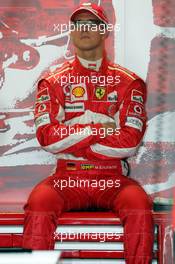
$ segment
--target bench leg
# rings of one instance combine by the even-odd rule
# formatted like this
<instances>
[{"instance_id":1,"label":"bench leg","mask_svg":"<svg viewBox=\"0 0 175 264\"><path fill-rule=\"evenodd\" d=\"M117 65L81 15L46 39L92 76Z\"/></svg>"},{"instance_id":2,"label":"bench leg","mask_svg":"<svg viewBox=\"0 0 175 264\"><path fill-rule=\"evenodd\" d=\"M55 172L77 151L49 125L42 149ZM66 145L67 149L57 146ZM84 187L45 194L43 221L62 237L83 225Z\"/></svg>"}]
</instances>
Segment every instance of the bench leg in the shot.
<instances>
[{"instance_id":1,"label":"bench leg","mask_svg":"<svg viewBox=\"0 0 175 264\"><path fill-rule=\"evenodd\" d=\"M161 221L163 222L159 224L158 231L158 263L161 264L174 264L173 259L174 259L173 256L174 255L173 250L173 227L166 221Z\"/></svg>"}]
</instances>

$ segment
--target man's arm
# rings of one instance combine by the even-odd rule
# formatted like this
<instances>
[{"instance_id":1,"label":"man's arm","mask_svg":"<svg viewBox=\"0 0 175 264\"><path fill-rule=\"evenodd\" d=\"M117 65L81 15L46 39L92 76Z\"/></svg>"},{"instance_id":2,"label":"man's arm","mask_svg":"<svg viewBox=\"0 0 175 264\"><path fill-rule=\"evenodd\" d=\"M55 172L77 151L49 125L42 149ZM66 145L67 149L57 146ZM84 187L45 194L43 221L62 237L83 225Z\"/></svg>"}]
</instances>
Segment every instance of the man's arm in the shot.
<instances>
[{"instance_id":1,"label":"man's arm","mask_svg":"<svg viewBox=\"0 0 175 264\"><path fill-rule=\"evenodd\" d=\"M102 128L102 124L78 124L67 126L64 123L65 119L64 98L64 94L61 88L50 83L47 79L44 79L39 82L38 87L35 110L35 115L36 135L39 142L42 147L47 151L54 153L70 153L72 154L77 151L85 148L92 145L100 140L100 133L93 134L91 129L96 129L97 132ZM76 132L82 132L78 134L72 133L75 131ZM54 91L57 89L57 92Z\"/></svg>"},{"instance_id":2,"label":"man's arm","mask_svg":"<svg viewBox=\"0 0 175 264\"><path fill-rule=\"evenodd\" d=\"M109 135L98 143L94 144L90 146L86 149L86 156L90 159L102 159L100 160L119 158L126 158L134 155L136 152L140 144L146 129L146 120L147 120L145 108L146 96L146 86L142 80L139 79L132 82L127 91L123 101L119 112L118 113L118 121L115 122L118 128L116 132L111 135Z\"/></svg>"}]
</instances>

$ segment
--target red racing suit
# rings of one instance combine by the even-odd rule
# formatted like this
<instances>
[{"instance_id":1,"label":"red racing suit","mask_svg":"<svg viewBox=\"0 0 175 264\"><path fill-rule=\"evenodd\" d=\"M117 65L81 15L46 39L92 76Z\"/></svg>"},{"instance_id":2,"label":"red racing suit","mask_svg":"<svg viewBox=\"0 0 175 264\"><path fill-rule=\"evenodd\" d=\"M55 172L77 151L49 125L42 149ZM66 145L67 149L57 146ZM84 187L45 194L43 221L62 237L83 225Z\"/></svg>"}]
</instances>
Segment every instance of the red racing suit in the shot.
<instances>
[{"instance_id":1,"label":"red racing suit","mask_svg":"<svg viewBox=\"0 0 175 264\"><path fill-rule=\"evenodd\" d=\"M113 160L115 165L115 161L135 155L145 131L146 125L146 114L144 106L146 98L146 90L144 82L138 76L119 66L111 63L104 57L101 68L98 72L84 68L77 58L71 63L66 63L60 70L39 82L35 114L35 122L37 130L36 135L40 144L44 149L57 155L58 159L71 160L92 160L97 161L101 164L102 160ZM101 123L115 122L117 126L116 133L103 137L103 131ZM74 84L67 83L71 75ZM85 77L85 83L76 81L82 80L82 76ZM107 82L104 85L103 78Z\"/></svg>"},{"instance_id":2,"label":"red racing suit","mask_svg":"<svg viewBox=\"0 0 175 264\"><path fill-rule=\"evenodd\" d=\"M146 90L144 82L133 73L111 62L104 56L101 66L99 71L85 68L76 56L74 62L66 62L60 69L39 81L35 111L35 121L37 138L42 148L56 155L58 159L57 168L55 174L49 177L37 185L31 193L25 207L25 215L23 247L35 249L54 249L54 243L52 235L57 226L57 219L61 212L76 209L84 209L94 206L98 208L111 209L118 214L124 226L124 233L125 257L128 264L151 264L153 239L153 226L151 210L152 205L147 195L138 183L127 177L128 169L125 162L125 158L132 156L136 153L146 129L146 114L145 110ZM111 187L102 190L97 187L86 188L82 187L65 188L60 191L59 187L56 191L53 187L53 180L73 178L77 175L81 178L98 181L111 179L115 183L117 178L121 184L121 188ZM115 122L116 131L109 129L106 136L104 130L102 123Z\"/></svg>"}]
</instances>

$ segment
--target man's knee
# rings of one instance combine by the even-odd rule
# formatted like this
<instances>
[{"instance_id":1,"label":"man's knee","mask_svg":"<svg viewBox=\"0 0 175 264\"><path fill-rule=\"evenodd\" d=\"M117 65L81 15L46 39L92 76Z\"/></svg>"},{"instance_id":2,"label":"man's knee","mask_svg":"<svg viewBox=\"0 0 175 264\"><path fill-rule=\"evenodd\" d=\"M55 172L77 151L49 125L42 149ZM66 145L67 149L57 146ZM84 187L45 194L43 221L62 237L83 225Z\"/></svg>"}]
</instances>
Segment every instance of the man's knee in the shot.
<instances>
[{"instance_id":1,"label":"man's knee","mask_svg":"<svg viewBox=\"0 0 175 264\"><path fill-rule=\"evenodd\" d=\"M117 196L115 200L114 201L114 208L119 210L126 209L131 209L135 210L139 209L146 210L151 210L152 208L152 203L151 199L142 188L138 185L129 185L131 186L124 187Z\"/></svg>"}]
</instances>

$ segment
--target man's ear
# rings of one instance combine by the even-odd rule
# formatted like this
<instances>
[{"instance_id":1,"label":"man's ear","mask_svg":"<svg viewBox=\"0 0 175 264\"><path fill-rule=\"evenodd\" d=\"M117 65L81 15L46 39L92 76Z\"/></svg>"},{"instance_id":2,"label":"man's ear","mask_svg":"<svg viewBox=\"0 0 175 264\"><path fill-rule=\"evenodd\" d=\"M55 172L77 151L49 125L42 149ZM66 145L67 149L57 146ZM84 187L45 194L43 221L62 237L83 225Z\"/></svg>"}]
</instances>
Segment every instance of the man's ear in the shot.
<instances>
[{"instance_id":1,"label":"man's ear","mask_svg":"<svg viewBox=\"0 0 175 264\"><path fill-rule=\"evenodd\" d=\"M108 38L110 34L110 31L108 29L105 34L106 36L106 38Z\"/></svg>"},{"instance_id":2,"label":"man's ear","mask_svg":"<svg viewBox=\"0 0 175 264\"><path fill-rule=\"evenodd\" d=\"M103 35L103 40L107 39L110 33L110 32L106 30L104 34Z\"/></svg>"},{"instance_id":3,"label":"man's ear","mask_svg":"<svg viewBox=\"0 0 175 264\"><path fill-rule=\"evenodd\" d=\"M72 31L69 32L70 39L72 42Z\"/></svg>"}]
</instances>

